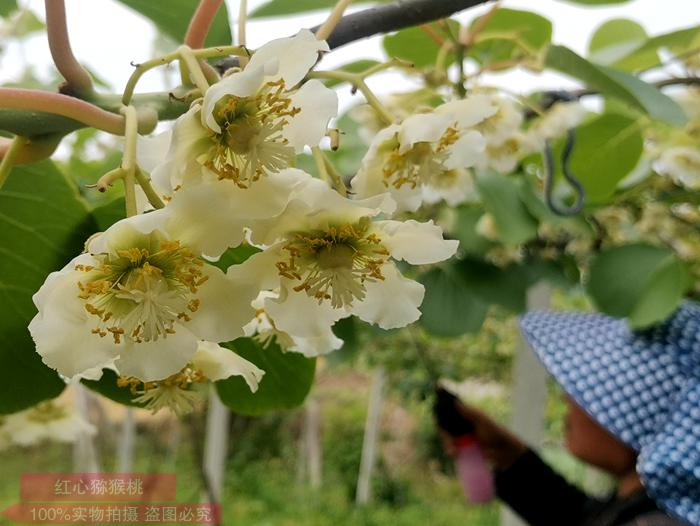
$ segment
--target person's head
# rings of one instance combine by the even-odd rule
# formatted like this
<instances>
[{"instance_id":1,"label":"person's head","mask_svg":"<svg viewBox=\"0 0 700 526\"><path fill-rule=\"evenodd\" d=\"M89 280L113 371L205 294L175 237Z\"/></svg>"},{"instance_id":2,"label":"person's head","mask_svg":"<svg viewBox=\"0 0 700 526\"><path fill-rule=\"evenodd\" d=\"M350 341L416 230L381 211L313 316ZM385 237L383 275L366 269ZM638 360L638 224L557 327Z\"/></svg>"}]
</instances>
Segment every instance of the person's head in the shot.
<instances>
[{"instance_id":1,"label":"person's head","mask_svg":"<svg viewBox=\"0 0 700 526\"><path fill-rule=\"evenodd\" d=\"M522 333L544 365L572 400L567 421L567 446L576 456L626 480L640 480L649 495L669 513L696 526L700 526L700 378L700 303L684 302L666 321L642 331L631 330L626 321L596 313L578 313L530 312L521 319Z\"/></svg>"},{"instance_id":2,"label":"person's head","mask_svg":"<svg viewBox=\"0 0 700 526\"><path fill-rule=\"evenodd\" d=\"M609 432L594 419L569 396L564 396L568 406L565 422L565 443L568 450L579 459L603 470L618 478L626 475L635 470L637 456L637 452Z\"/></svg>"}]
</instances>

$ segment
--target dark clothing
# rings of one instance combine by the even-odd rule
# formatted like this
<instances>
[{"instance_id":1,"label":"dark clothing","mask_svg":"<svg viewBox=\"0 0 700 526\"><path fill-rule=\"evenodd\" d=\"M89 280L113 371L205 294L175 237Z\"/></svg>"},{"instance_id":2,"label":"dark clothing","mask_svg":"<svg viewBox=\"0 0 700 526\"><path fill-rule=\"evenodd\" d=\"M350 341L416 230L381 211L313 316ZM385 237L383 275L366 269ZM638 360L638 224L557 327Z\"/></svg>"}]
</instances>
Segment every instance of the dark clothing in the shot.
<instances>
[{"instance_id":1,"label":"dark clothing","mask_svg":"<svg viewBox=\"0 0 700 526\"><path fill-rule=\"evenodd\" d=\"M496 473L495 482L498 496L528 523L532 526L687 526L686 523L671 518L659 509L653 500L642 490L620 500L614 496L606 500L592 498L571 484L545 464L535 452L529 451L522 456L508 469Z\"/></svg>"}]
</instances>

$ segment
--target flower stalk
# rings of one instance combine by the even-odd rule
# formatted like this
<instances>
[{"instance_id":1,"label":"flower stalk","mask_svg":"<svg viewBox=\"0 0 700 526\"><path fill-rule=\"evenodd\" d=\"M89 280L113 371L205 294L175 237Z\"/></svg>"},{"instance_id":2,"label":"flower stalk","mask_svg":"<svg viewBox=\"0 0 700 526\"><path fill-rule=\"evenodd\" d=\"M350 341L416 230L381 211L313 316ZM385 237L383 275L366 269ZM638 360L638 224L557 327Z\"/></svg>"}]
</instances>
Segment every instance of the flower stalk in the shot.
<instances>
[{"instance_id":1,"label":"flower stalk","mask_svg":"<svg viewBox=\"0 0 700 526\"><path fill-rule=\"evenodd\" d=\"M27 138L20 136L16 136L12 141L8 149L0 162L0 189L2 188L7 179L12 168L15 164L21 150L28 142Z\"/></svg>"},{"instance_id":2,"label":"flower stalk","mask_svg":"<svg viewBox=\"0 0 700 526\"><path fill-rule=\"evenodd\" d=\"M247 21L247 0L239 0L239 12L237 25L238 29L238 45L242 47L246 46L247 37L246 33ZM239 59L239 63L242 68L247 64L248 60L248 56L240 56Z\"/></svg>"},{"instance_id":3,"label":"flower stalk","mask_svg":"<svg viewBox=\"0 0 700 526\"><path fill-rule=\"evenodd\" d=\"M334 7L328 18L321 26L316 33L317 40L327 40L341 19L345 10L352 0L339 0Z\"/></svg>"},{"instance_id":4,"label":"flower stalk","mask_svg":"<svg viewBox=\"0 0 700 526\"><path fill-rule=\"evenodd\" d=\"M121 166L124 173L124 178L126 210L126 217L137 215L137 210L135 190L136 176L137 167L136 160L136 153L138 133L138 126L136 109L132 106L125 106L121 110L126 122L125 139L125 146Z\"/></svg>"},{"instance_id":5,"label":"flower stalk","mask_svg":"<svg viewBox=\"0 0 700 526\"><path fill-rule=\"evenodd\" d=\"M157 67L166 65L181 58L180 49L178 50L156 58L147 61L137 65L125 87L122 98L122 103L127 106L131 101L134 95L134 90L140 79L146 72ZM240 46L221 46L194 50L190 50L194 57L200 59L222 57L231 55L248 57L249 53L246 49Z\"/></svg>"},{"instance_id":6,"label":"flower stalk","mask_svg":"<svg viewBox=\"0 0 700 526\"><path fill-rule=\"evenodd\" d=\"M178 54L182 65L183 63L189 76L192 81L203 95L209 87L209 83L206 78L199 62L194 54L192 49L183 45L178 50ZM183 82L185 82L186 78L183 78Z\"/></svg>"},{"instance_id":7,"label":"flower stalk","mask_svg":"<svg viewBox=\"0 0 700 526\"><path fill-rule=\"evenodd\" d=\"M152 186L149 178L138 166L135 172L136 180L144 192L150 204L156 209L161 209L165 207L165 204Z\"/></svg>"},{"instance_id":8,"label":"flower stalk","mask_svg":"<svg viewBox=\"0 0 700 526\"><path fill-rule=\"evenodd\" d=\"M363 95L368 103L375 109L382 120L387 124L391 124L395 122L395 118L381 102L365 82L366 72L356 74L343 71L314 71L309 73L308 78L331 79L347 82L353 85L354 89L359 90ZM372 68L376 73L378 65Z\"/></svg>"}]
</instances>

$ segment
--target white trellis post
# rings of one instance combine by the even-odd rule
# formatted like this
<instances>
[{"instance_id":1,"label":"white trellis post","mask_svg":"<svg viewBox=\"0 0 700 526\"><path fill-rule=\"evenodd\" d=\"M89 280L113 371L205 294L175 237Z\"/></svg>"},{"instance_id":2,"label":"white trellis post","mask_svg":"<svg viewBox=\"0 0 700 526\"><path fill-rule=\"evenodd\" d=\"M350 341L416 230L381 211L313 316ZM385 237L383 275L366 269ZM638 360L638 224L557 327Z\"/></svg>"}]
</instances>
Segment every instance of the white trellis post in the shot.
<instances>
[{"instance_id":1,"label":"white trellis post","mask_svg":"<svg viewBox=\"0 0 700 526\"><path fill-rule=\"evenodd\" d=\"M305 453L305 458L308 463L308 475L310 484L313 489L320 489L322 482L322 452L320 436L321 415L319 401L314 397L310 397L306 405L304 431Z\"/></svg>"},{"instance_id":2,"label":"white trellis post","mask_svg":"<svg viewBox=\"0 0 700 526\"><path fill-rule=\"evenodd\" d=\"M117 450L117 471L121 473L126 473L131 471L133 467L133 463L135 442L135 427L134 412L131 407L127 407L121 427Z\"/></svg>"},{"instance_id":3,"label":"white trellis post","mask_svg":"<svg viewBox=\"0 0 700 526\"><path fill-rule=\"evenodd\" d=\"M516 349L513 370L512 408L511 429L528 444L537 447L542 443L544 432L544 421L547 390L546 383L547 373L521 335ZM527 310L550 308L551 286L545 282L539 282L528 291L527 298ZM501 526L526 526L508 507L504 506L501 509Z\"/></svg>"},{"instance_id":4,"label":"white trellis post","mask_svg":"<svg viewBox=\"0 0 700 526\"><path fill-rule=\"evenodd\" d=\"M371 484L372 474L376 461L376 455L383 399L383 395L385 379L384 370L382 367L378 367L373 371L368 409L363 442L361 461L356 492L356 504L363 505L369 502L371 495Z\"/></svg>"},{"instance_id":5,"label":"white trellis post","mask_svg":"<svg viewBox=\"0 0 700 526\"><path fill-rule=\"evenodd\" d=\"M225 405L221 402L213 384L210 390L205 439L203 467L212 495L217 503L221 502L225 470L225 466L228 447L230 414Z\"/></svg>"},{"instance_id":6,"label":"white trellis post","mask_svg":"<svg viewBox=\"0 0 700 526\"><path fill-rule=\"evenodd\" d=\"M100 466L93 438L89 433L81 433L78 437L73 446L73 466L74 472L92 473L96 473L100 471ZM84 387L80 383L73 386L75 410L84 420L90 422L88 404L90 395Z\"/></svg>"}]
</instances>

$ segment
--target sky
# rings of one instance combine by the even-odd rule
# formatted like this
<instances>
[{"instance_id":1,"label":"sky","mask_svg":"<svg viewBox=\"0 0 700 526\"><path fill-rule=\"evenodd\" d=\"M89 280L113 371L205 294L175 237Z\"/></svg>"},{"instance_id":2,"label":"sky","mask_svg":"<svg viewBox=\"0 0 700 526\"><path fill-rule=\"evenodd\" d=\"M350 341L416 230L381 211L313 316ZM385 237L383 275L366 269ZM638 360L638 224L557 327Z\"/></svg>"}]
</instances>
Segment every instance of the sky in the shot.
<instances>
[{"instance_id":1,"label":"sky","mask_svg":"<svg viewBox=\"0 0 700 526\"><path fill-rule=\"evenodd\" d=\"M140 62L152 57L153 44L156 34L154 27L146 20L114 0L66 0L68 21L73 48L77 58L120 92L132 71L131 61ZM700 2L696 0L635 0L623 5L604 7L583 7L561 0L502 0L503 7L535 11L553 21L554 27L553 41L567 46L580 53L585 53L590 35L603 22L611 18L621 17L633 19L645 27L651 35L700 24ZM0 63L0 82L14 81L21 70L23 59L31 62L46 78L51 70L51 61L44 34L36 34L21 47L10 45ZM310 27L324 21L324 12L315 12L306 15L282 19L258 19L250 21L248 27L248 46L255 48L272 38L287 36L297 27ZM538 88L570 88L573 82L555 73L535 74L515 71L504 75L489 75L485 80L490 84L503 86L516 93L526 93ZM362 58L385 59L379 38L373 38L348 45L335 51L324 58L322 68L327 69ZM397 74L388 73L371 78L370 85L377 93L406 90L411 88L406 78ZM139 91L163 90L168 81L174 82L174 70L169 76L161 71L148 73L139 85ZM353 97L347 89L340 89L341 107L353 104L361 95ZM481 6L464 12L457 17L466 22L484 12L485 7ZM30 6L43 18L43 0L20 0L21 4ZM231 19L238 9L236 0L227 0ZM252 10L266 0L248 0ZM351 7L350 12L366 8L367 4Z\"/></svg>"}]
</instances>

